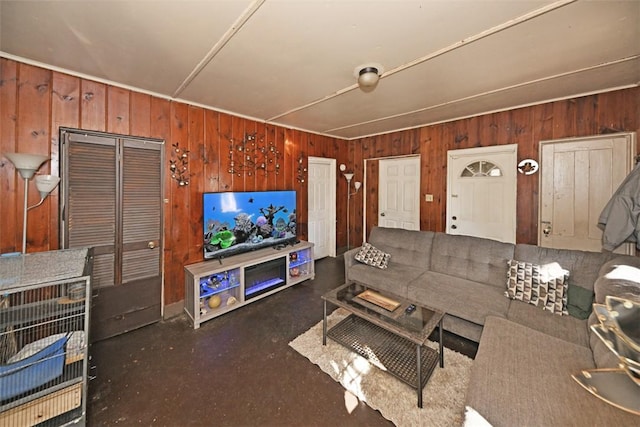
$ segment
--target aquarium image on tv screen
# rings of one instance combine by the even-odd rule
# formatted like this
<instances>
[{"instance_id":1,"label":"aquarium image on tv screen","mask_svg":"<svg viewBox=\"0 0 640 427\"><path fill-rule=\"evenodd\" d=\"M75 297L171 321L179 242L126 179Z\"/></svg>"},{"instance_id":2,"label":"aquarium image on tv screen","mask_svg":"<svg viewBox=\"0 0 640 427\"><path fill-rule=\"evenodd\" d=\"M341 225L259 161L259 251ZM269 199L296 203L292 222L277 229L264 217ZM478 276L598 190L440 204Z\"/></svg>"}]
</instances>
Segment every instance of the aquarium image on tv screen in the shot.
<instances>
[{"instance_id":1,"label":"aquarium image on tv screen","mask_svg":"<svg viewBox=\"0 0 640 427\"><path fill-rule=\"evenodd\" d=\"M243 252L265 247L283 244L294 243L296 239L296 191L285 191L227 192L203 194L204 248L204 259L225 257Z\"/></svg>"}]
</instances>

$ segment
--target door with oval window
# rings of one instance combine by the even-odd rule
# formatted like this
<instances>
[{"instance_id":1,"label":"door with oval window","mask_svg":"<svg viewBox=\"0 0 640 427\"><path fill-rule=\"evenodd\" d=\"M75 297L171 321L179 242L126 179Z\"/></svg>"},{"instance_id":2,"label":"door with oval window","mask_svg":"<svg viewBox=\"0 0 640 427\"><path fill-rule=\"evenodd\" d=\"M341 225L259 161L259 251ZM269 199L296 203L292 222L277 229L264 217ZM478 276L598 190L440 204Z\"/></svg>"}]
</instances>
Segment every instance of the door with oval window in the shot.
<instances>
[{"instance_id":1,"label":"door with oval window","mask_svg":"<svg viewBox=\"0 0 640 427\"><path fill-rule=\"evenodd\" d=\"M517 185L516 171L517 155L517 144L454 150L448 150L447 214L446 233L473 236L487 238L504 242L515 243L516 233L516 207Z\"/></svg>"},{"instance_id":2,"label":"door with oval window","mask_svg":"<svg viewBox=\"0 0 640 427\"><path fill-rule=\"evenodd\" d=\"M61 248L93 247L92 303L91 314L91 340L95 341L119 334L160 320L162 289L162 177L163 141L61 128L62 155L61 160Z\"/></svg>"}]
</instances>

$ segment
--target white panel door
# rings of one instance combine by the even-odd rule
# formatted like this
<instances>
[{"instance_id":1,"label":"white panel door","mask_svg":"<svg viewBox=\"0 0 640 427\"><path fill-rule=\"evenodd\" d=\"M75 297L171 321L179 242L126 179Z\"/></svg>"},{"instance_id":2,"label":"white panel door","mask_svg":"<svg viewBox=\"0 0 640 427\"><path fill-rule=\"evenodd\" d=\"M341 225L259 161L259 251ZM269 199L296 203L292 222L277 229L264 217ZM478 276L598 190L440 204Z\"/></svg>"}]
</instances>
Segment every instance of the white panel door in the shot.
<instances>
[{"instance_id":1,"label":"white panel door","mask_svg":"<svg viewBox=\"0 0 640 427\"><path fill-rule=\"evenodd\" d=\"M473 236L487 238L504 242L515 243L516 229L516 206L517 184L516 176L517 144L454 150L448 150L447 233Z\"/></svg>"},{"instance_id":2,"label":"white panel door","mask_svg":"<svg viewBox=\"0 0 640 427\"><path fill-rule=\"evenodd\" d=\"M315 244L314 251L314 258L317 259L329 256L336 257L335 233L336 224L335 217L336 197L335 193L336 183L336 160L316 157L309 157L308 164L308 235L309 241Z\"/></svg>"},{"instance_id":3,"label":"white panel door","mask_svg":"<svg viewBox=\"0 0 640 427\"><path fill-rule=\"evenodd\" d=\"M631 134L620 134L585 138L544 141L540 141L540 192L538 238L538 244L545 247L583 250L598 252L602 250L602 231L597 225L600 213L612 195L633 167L633 153L635 153L635 143ZM632 253L634 245L624 244L615 252Z\"/></svg>"},{"instance_id":4,"label":"white panel door","mask_svg":"<svg viewBox=\"0 0 640 427\"><path fill-rule=\"evenodd\" d=\"M420 230L420 157L401 158L380 160L378 225L383 227L396 228L401 228L409 230Z\"/></svg>"}]
</instances>

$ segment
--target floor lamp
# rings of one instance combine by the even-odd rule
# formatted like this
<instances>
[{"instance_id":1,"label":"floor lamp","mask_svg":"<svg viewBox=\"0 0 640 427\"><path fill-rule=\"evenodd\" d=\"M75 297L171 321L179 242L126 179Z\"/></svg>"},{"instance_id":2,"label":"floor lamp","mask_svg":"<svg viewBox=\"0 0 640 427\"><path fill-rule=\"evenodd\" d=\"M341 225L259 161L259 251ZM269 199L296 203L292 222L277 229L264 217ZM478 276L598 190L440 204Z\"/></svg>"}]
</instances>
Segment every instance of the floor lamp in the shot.
<instances>
[{"instance_id":1,"label":"floor lamp","mask_svg":"<svg viewBox=\"0 0 640 427\"><path fill-rule=\"evenodd\" d=\"M49 157L43 155L16 153L5 153L4 156L10 160L18 171L24 180L24 195L23 220L22 253L26 253L27 219L27 211L41 205L50 192L58 185L60 178L52 175L38 175L35 179L37 188L40 193L41 200L35 205L28 207L28 185L29 181L45 161L49 160Z\"/></svg>"},{"instance_id":2,"label":"floor lamp","mask_svg":"<svg viewBox=\"0 0 640 427\"><path fill-rule=\"evenodd\" d=\"M351 181L354 175L353 173L343 173L348 185L347 190L347 252L350 248L350 202L351 196L357 193L361 187L361 182L357 181L354 182L354 186L355 190L352 194L351 189Z\"/></svg>"}]
</instances>

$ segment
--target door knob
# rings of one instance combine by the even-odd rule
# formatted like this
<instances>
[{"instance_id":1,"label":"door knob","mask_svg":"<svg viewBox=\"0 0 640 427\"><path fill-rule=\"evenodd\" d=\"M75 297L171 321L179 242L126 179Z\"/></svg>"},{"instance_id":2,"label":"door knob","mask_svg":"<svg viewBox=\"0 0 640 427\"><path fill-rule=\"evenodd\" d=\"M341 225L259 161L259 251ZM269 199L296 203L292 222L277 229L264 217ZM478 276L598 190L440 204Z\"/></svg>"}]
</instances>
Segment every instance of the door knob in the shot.
<instances>
[{"instance_id":1,"label":"door knob","mask_svg":"<svg viewBox=\"0 0 640 427\"><path fill-rule=\"evenodd\" d=\"M457 226L456 225L452 225L451 228L453 229L457 229Z\"/></svg>"},{"instance_id":2,"label":"door knob","mask_svg":"<svg viewBox=\"0 0 640 427\"><path fill-rule=\"evenodd\" d=\"M452 216L452 220L457 220L457 217L456 216Z\"/></svg>"},{"instance_id":3,"label":"door knob","mask_svg":"<svg viewBox=\"0 0 640 427\"><path fill-rule=\"evenodd\" d=\"M383 217L385 216L385 213L384 212L379 215Z\"/></svg>"},{"instance_id":4,"label":"door knob","mask_svg":"<svg viewBox=\"0 0 640 427\"><path fill-rule=\"evenodd\" d=\"M148 241L148 248L150 249L154 249L156 246L154 241L150 241L149 243Z\"/></svg>"},{"instance_id":5,"label":"door knob","mask_svg":"<svg viewBox=\"0 0 640 427\"><path fill-rule=\"evenodd\" d=\"M543 227L542 231L545 237L548 237L550 234L552 230L551 222L547 221L541 221L541 225L543 225Z\"/></svg>"}]
</instances>

